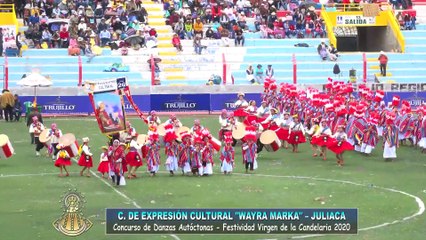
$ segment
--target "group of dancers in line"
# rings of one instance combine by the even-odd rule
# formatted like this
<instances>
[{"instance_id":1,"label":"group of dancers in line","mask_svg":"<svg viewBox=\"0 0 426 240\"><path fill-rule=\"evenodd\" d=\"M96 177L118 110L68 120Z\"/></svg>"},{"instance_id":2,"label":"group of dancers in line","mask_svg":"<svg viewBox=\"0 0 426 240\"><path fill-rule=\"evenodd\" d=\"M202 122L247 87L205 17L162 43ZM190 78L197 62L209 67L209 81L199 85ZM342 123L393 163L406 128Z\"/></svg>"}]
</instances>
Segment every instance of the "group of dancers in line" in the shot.
<instances>
[{"instance_id":1,"label":"group of dancers in line","mask_svg":"<svg viewBox=\"0 0 426 240\"><path fill-rule=\"evenodd\" d=\"M319 93L316 89L298 90L295 85L285 84L278 85L272 80L265 80L261 106L257 107L255 101L246 101L244 93L239 93L235 106L236 110L231 112L224 109L219 117L220 128L219 139L223 144L221 151L217 149L210 131L202 126L199 120L194 120L194 126L188 131L178 131L182 124L173 113L163 125L166 134L160 138L158 131L161 121L154 110L145 119L149 127L147 139L142 142L138 140L139 135L129 122L125 123L127 131L112 135L108 146L103 146L98 169L102 176L109 175L118 186L123 177L130 179L137 177L136 172L146 161L147 169L151 176L155 176L161 164L160 151L163 145L166 157L165 167L173 176L180 168L183 174L201 176L213 174L214 157L215 152L220 151L221 172L228 175L233 171L236 142L241 141L243 163L247 172L256 169L258 153L264 149L259 137L266 130L273 130L285 149L290 144L294 153L299 152L298 145L309 141L312 147L312 157L320 156L325 161L327 157L327 149L335 153L338 166L344 166L343 152L355 150L369 156L377 146L380 135L383 139L383 157L387 161L396 158L396 149L408 139L412 146L418 145L422 149L422 153L426 153L426 105L418 107L414 115L408 101L400 101L399 96L394 96L393 101L386 106L383 101L384 92L380 91L373 92L364 85L359 86L359 90L355 95L353 85L340 82L329 82L326 93ZM69 175L66 166L71 165L70 157L58 141L62 134L55 123L50 127L51 145L48 150L56 160L54 165L60 168L60 177L63 169ZM78 165L83 166L80 175L90 176L90 169L93 165L88 138L83 138ZM34 134L37 156L44 145L38 139L40 133L45 129L35 116L29 131ZM238 140L234 138L232 133L238 125L245 128L244 138Z\"/></svg>"},{"instance_id":2,"label":"group of dancers in line","mask_svg":"<svg viewBox=\"0 0 426 240\"><path fill-rule=\"evenodd\" d=\"M283 84L277 85L273 79L267 79L264 84L264 92L262 96L262 105L257 108L255 101L245 101L243 92L238 94L239 99L235 104L237 110L229 114L224 110L220 118L223 131L229 131L233 128L225 123L234 122L236 117L246 125L256 126L260 134L267 129L275 131L279 139L283 142L282 146L286 148L291 144L294 152L298 152L298 144L306 142L305 135L309 139L314 157L319 155L326 159L328 149L336 154L338 166L343 166L343 152L353 150L362 153L368 157L377 146L380 136L383 140L383 157L387 162L397 157L396 150L400 145L406 144L407 139L414 146L421 148L422 153L426 153L426 104L419 106L414 115L409 101L401 100L399 96L393 96L392 101L386 106L383 100L385 92L378 90L374 92L365 85L360 85L357 92L354 92L354 86L350 83L335 81L329 78L326 87L326 91L322 93L315 89L298 90L295 84Z\"/></svg>"}]
</instances>

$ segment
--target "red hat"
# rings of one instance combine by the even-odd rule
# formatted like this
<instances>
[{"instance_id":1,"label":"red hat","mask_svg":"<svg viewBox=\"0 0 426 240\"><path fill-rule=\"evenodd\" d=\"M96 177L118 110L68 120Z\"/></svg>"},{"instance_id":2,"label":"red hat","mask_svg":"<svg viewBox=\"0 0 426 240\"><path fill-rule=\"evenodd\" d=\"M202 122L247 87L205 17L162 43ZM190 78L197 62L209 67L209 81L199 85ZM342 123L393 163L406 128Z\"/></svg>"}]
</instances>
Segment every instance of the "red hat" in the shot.
<instances>
[{"instance_id":1,"label":"red hat","mask_svg":"<svg viewBox=\"0 0 426 240\"><path fill-rule=\"evenodd\" d=\"M376 112L372 112L371 111L370 116L368 120L369 123L374 125L378 125L380 119L380 115Z\"/></svg>"},{"instance_id":2,"label":"red hat","mask_svg":"<svg viewBox=\"0 0 426 240\"><path fill-rule=\"evenodd\" d=\"M180 133L181 139L183 140L188 137L191 138L191 134L187 131L184 131Z\"/></svg>"},{"instance_id":3,"label":"red hat","mask_svg":"<svg viewBox=\"0 0 426 240\"><path fill-rule=\"evenodd\" d=\"M392 106L397 107L399 106L400 102L400 96L394 95L392 99Z\"/></svg>"},{"instance_id":4,"label":"red hat","mask_svg":"<svg viewBox=\"0 0 426 240\"><path fill-rule=\"evenodd\" d=\"M277 84L275 82L271 82L269 87L271 91L272 90L274 90L272 91L277 90Z\"/></svg>"},{"instance_id":5,"label":"red hat","mask_svg":"<svg viewBox=\"0 0 426 240\"><path fill-rule=\"evenodd\" d=\"M170 142L176 140L178 138L175 132L174 128L172 124L168 124L164 126L165 132L164 141L166 142Z\"/></svg>"},{"instance_id":6,"label":"red hat","mask_svg":"<svg viewBox=\"0 0 426 240\"><path fill-rule=\"evenodd\" d=\"M176 119L176 115L174 114L170 114L170 119L173 119L171 120Z\"/></svg>"},{"instance_id":7,"label":"red hat","mask_svg":"<svg viewBox=\"0 0 426 240\"><path fill-rule=\"evenodd\" d=\"M159 139L159 134L156 132L151 132L147 135L149 135L149 141L158 141Z\"/></svg>"},{"instance_id":8,"label":"red hat","mask_svg":"<svg viewBox=\"0 0 426 240\"><path fill-rule=\"evenodd\" d=\"M375 96L374 101L377 102L381 102L383 100L384 96L384 91L382 90L377 90Z\"/></svg>"},{"instance_id":9,"label":"red hat","mask_svg":"<svg viewBox=\"0 0 426 240\"><path fill-rule=\"evenodd\" d=\"M406 113L411 113L411 107L410 103L406 100L403 100L402 103L402 111Z\"/></svg>"},{"instance_id":10,"label":"red hat","mask_svg":"<svg viewBox=\"0 0 426 240\"><path fill-rule=\"evenodd\" d=\"M326 112L334 112L334 109L333 104L329 103L326 103L324 107Z\"/></svg>"},{"instance_id":11,"label":"red hat","mask_svg":"<svg viewBox=\"0 0 426 240\"><path fill-rule=\"evenodd\" d=\"M251 140L255 141L257 140L256 135L256 128L253 126L247 126L245 130L246 130L246 133L244 137L245 140Z\"/></svg>"},{"instance_id":12,"label":"red hat","mask_svg":"<svg viewBox=\"0 0 426 240\"><path fill-rule=\"evenodd\" d=\"M386 123L389 124L393 124L396 118L396 114L393 112L389 112L386 116Z\"/></svg>"},{"instance_id":13,"label":"red hat","mask_svg":"<svg viewBox=\"0 0 426 240\"><path fill-rule=\"evenodd\" d=\"M360 118L364 117L365 113L364 110L364 106L360 105L359 104L356 108L356 111L355 111L354 115L356 118Z\"/></svg>"},{"instance_id":14,"label":"red hat","mask_svg":"<svg viewBox=\"0 0 426 240\"><path fill-rule=\"evenodd\" d=\"M228 131L226 133L225 131L224 138L225 143L233 143L233 141L232 132Z\"/></svg>"}]
</instances>

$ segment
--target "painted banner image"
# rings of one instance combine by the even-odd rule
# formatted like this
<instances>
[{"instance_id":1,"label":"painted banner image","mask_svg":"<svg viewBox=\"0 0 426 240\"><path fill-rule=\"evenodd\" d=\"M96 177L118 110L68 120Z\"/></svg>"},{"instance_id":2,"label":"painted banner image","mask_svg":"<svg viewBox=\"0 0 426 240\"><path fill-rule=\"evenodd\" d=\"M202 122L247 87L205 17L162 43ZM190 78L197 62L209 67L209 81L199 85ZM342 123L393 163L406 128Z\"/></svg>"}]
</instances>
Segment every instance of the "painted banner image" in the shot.
<instances>
[{"instance_id":1,"label":"painted banner image","mask_svg":"<svg viewBox=\"0 0 426 240\"><path fill-rule=\"evenodd\" d=\"M114 92L110 92L94 93L93 96L93 100L95 104L96 108L96 116L100 125L101 131L104 133L111 133L125 130L125 113L123 108L123 104L122 97Z\"/></svg>"}]
</instances>

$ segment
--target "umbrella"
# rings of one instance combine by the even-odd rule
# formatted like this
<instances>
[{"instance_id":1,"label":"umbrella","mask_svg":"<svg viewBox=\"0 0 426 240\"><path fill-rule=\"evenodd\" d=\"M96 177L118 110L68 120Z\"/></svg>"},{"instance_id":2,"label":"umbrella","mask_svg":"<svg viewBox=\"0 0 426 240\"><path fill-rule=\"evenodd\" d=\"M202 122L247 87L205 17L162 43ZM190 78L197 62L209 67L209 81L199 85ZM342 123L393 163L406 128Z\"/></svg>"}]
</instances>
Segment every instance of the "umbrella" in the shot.
<instances>
[{"instance_id":1,"label":"umbrella","mask_svg":"<svg viewBox=\"0 0 426 240\"><path fill-rule=\"evenodd\" d=\"M131 35L133 36L130 36L124 39L124 41L128 43L133 46L134 45L140 44L144 42L144 40L141 36L135 35Z\"/></svg>"},{"instance_id":2,"label":"umbrella","mask_svg":"<svg viewBox=\"0 0 426 240\"><path fill-rule=\"evenodd\" d=\"M36 92L37 87L44 87L51 86L52 84L52 82L50 80L38 73L33 72L24 78L23 78L17 82L17 85L30 87L34 87L34 101L36 104L37 94L37 90Z\"/></svg>"}]
</instances>

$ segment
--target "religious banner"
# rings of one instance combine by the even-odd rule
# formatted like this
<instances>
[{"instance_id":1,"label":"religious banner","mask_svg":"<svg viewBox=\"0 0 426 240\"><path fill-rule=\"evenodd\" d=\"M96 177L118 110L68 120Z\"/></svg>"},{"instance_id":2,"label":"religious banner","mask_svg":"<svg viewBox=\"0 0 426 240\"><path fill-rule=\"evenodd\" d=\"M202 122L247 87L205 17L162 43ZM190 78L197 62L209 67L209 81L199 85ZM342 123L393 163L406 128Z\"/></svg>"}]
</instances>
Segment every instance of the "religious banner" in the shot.
<instances>
[{"instance_id":1,"label":"religious banner","mask_svg":"<svg viewBox=\"0 0 426 240\"><path fill-rule=\"evenodd\" d=\"M120 93L122 89L127 87L126 80L125 78L117 78L94 82L89 82L85 83L85 85L89 91L89 98L92 104L99 127L102 133L107 134L111 134L126 130L126 126L124 105L124 101Z\"/></svg>"}]
</instances>

